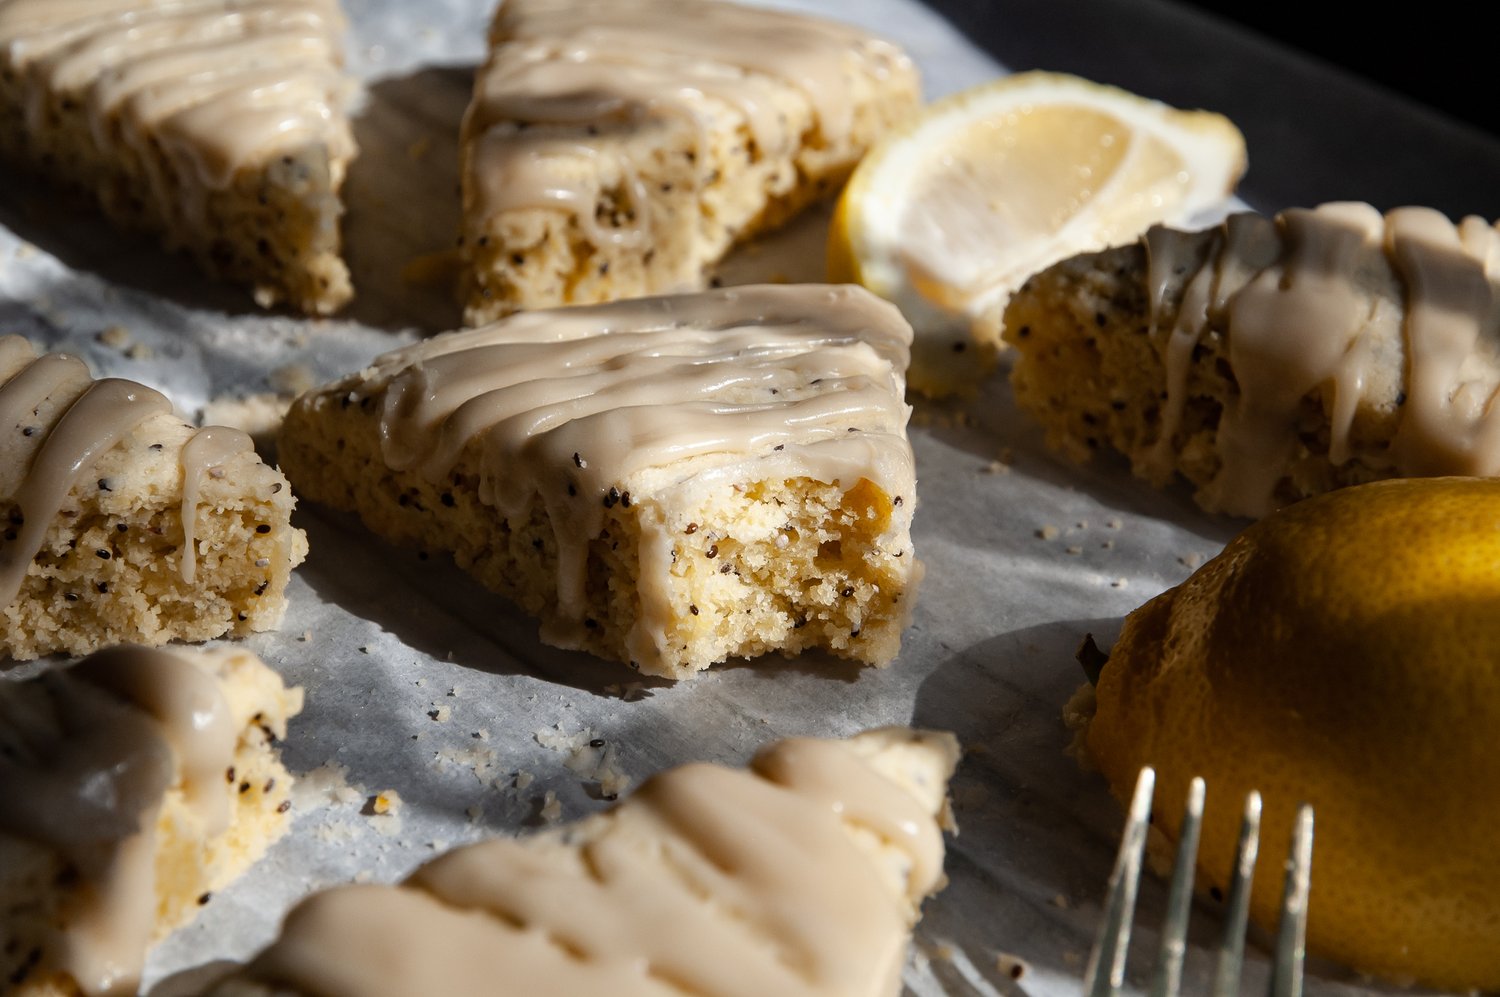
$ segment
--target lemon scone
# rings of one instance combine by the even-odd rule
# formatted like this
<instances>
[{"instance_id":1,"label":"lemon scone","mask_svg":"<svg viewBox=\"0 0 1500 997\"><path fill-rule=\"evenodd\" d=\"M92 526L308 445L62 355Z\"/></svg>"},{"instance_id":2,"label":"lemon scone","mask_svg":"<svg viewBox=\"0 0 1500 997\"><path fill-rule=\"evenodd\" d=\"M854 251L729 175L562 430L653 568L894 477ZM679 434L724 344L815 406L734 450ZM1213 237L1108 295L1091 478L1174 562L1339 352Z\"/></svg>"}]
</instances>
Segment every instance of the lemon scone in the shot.
<instances>
[{"instance_id":1,"label":"lemon scone","mask_svg":"<svg viewBox=\"0 0 1500 997\"><path fill-rule=\"evenodd\" d=\"M373 997L422 993L586 995L602 993L659 997L754 995L892 997L900 992L906 946L922 900L942 886L946 785L958 758L958 744L950 734L886 727L839 742L806 738L779 742L758 753L747 771L697 763L658 774L613 810L524 840L494 839L453 851L421 868L401 886L348 886L317 894L289 914L280 938L235 979L213 991L219 997L307 994Z\"/></svg>"},{"instance_id":2,"label":"lemon scone","mask_svg":"<svg viewBox=\"0 0 1500 997\"><path fill-rule=\"evenodd\" d=\"M817 198L836 189L876 137L914 112L921 96L915 66L897 47L854 28L790 13L708 0L505 0L490 27L490 56L479 72L461 136L468 322L475 325L523 309L701 289L708 268L739 240L780 223Z\"/></svg>"},{"instance_id":3,"label":"lemon scone","mask_svg":"<svg viewBox=\"0 0 1500 997\"><path fill-rule=\"evenodd\" d=\"M1225 889L1237 843L1240 803L1252 788L1264 799L1262 847L1280 850L1302 802L1316 808L1317 830L1306 936L1309 951L1337 959L1362 972L1458 992L1491 992L1500 987L1500 867L1493 859L1493 828L1500 819L1500 796L1483 788L1500 784L1500 760L1489 733L1500 723L1500 530L1500 479L1428 478L1369 483L1310 498L1253 523L1182 584L1131 613L1098 679L1096 713L1086 730L1088 751L1123 800L1144 763L1158 768L1158 800L1181 800L1194 776L1204 776L1208 790L1198 861L1206 884ZM1280 863L1259 863L1251 913L1269 931L1275 924L1284 877ZM1159 829L1177 838L1181 811L1168 807Z\"/></svg>"},{"instance_id":4,"label":"lemon scone","mask_svg":"<svg viewBox=\"0 0 1500 997\"><path fill-rule=\"evenodd\" d=\"M334 0L0 0L0 155L92 194L117 223L157 233L170 248L188 250L210 274L251 285L257 301L322 314L335 310L352 295L347 270L340 256L340 187L355 145L344 109L348 85L341 72L338 40L345 24Z\"/></svg>"},{"instance_id":5,"label":"lemon scone","mask_svg":"<svg viewBox=\"0 0 1500 997\"><path fill-rule=\"evenodd\" d=\"M284 476L258 459L247 435L221 426L196 430L173 415L170 401L149 387L124 379L93 380L81 359L64 354L36 355L24 338L0 337L0 510L5 526L0 542L0 656L22 659L60 651L78 655L119 642L158 644L171 640L201 640L274 628L283 617L288 576L306 553L305 535L289 523L294 501Z\"/></svg>"},{"instance_id":6,"label":"lemon scone","mask_svg":"<svg viewBox=\"0 0 1500 997\"><path fill-rule=\"evenodd\" d=\"M278 453L301 496L359 513L371 530L395 540L453 552L459 565L542 620L542 640L628 662L645 673L681 679L728 657L823 647L841 656L883 665L896 655L920 571L909 540L915 481L902 386L912 332L894 308L856 287L797 285L752 287L517 314L488 327L448 334L380 358L372 367L299 398L283 424Z\"/></svg>"},{"instance_id":7,"label":"lemon scone","mask_svg":"<svg viewBox=\"0 0 1500 997\"><path fill-rule=\"evenodd\" d=\"M98 653L72 668L51 671L30 681L0 681L0 990L18 996L135 994L147 948L193 914L253 862L287 829L289 778L273 747L303 703L300 688L290 688L255 656L241 650L171 651L125 646Z\"/></svg>"},{"instance_id":8,"label":"lemon scone","mask_svg":"<svg viewBox=\"0 0 1500 997\"><path fill-rule=\"evenodd\" d=\"M1107 445L1126 453L1138 475L1163 485L1179 472L1197 487L1196 499L1207 509L1248 516L1336 487L1392 476L1500 475L1500 248L1500 231L1475 216L1457 225L1430 208L1399 208L1383 216L1368 204L1338 203L1284 212L1272 220L1244 213L1196 234L1153 228L1139 243L1065 261L1031 278L1012 300L1005 317L1006 337L1019 351L1011 377L1019 405L1042 423L1052 444L1079 460Z\"/></svg>"}]
</instances>

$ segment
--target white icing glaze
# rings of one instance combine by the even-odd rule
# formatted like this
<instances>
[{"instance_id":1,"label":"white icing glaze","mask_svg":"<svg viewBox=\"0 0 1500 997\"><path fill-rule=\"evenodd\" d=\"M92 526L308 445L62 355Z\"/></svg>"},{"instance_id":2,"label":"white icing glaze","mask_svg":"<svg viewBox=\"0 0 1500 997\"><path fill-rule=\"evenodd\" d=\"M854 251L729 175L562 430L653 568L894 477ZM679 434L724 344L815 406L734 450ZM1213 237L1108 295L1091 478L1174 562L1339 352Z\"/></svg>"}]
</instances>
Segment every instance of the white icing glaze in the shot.
<instances>
[{"instance_id":1,"label":"white icing glaze","mask_svg":"<svg viewBox=\"0 0 1500 997\"><path fill-rule=\"evenodd\" d=\"M232 799L224 774L233 761L236 737L229 708L215 676L172 653L124 646L92 656L70 670L49 673L29 683L0 683L0 831L55 849L85 882L75 909L55 931L55 966L69 974L89 996L135 993L156 919L155 861L157 817L165 791L177 784L208 835L220 833L228 824Z\"/></svg>"},{"instance_id":2,"label":"white icing glaze","mask_svg":"<svg viewBox=\"0 0 1500 997\"><path fill-rule=\"evenodd\" d=\"M746 772L694 764L655 777L615 810L579 827L528 842L499 839L456 850L420 869L405 887L347 887L315 895L289 915L281 939L250 965L250 977L305 994L379 996L416 993L511 994L742 997L873 997L898 993L907 932L917 902L941 883L943 847L935 817L899 784L877 773L853 748L841 742L798 739L770 746ZM851 838L866 833L901 855L905 875L897 886L882 878L876 859Z\"/></svg>"},{"instance_id":3,"label":"white icing glaze","mask_svg":"<svg viewBox=\"0 0 1500 997\"><path fill-rule=\"evenodd\" d=\"M180 510L184 537L181 566L181 578L188 584L194 584L196 577L196 522L200 483L205 473L213 474L237 455L253 450L253 442L247 434L232 428L210 426L200 430L191 437L183 449L181 459L183 477Z\"/></svg>"},{"instance_id":4,"label":"white icing glaze","mask_svg":"<svg viewBox=\"0 0 1500 997\"><path fill-rule=\"evenodd\" d=\"M801 285L745 287L701 294L521 314L491 326L449 334L381 358L353 387L365 395L384 390L380 443L388 465L440 481L462 460L479 475L479 497L507 516L517 516L539 496L555 531L559 560L558 604L564 616L581 623L588 547L615 503L651 502L655 491L697 475L723 488L739 482L807 478L851 488L866 477L892 496L913 496L914 477L902 383L912 332L894 307L857 288ZM642 516L639 622L627 642L635 661L649 663L661 656L662 622L670 618L668 524ZM909 524L913 501L892 511L897 524Z\"/></svg>"},{"instance_id":5,"label":"white icing glaze","mask_svg":"<svg viewBox=\"0 0 1500 997\"><path fill-rule=\"evenodd\" d=\"M334 159L352 155L352 138L339 110L346 86L337 68L339 35L345 25L334 0L170 0L153 4L139 0L0 0L0 60L44 83L29 93L30 127L39 126L50 94L81 95L96 138L102 145L115 133L143 152L154 141L208 188L226 188L239 168L265 161L309 143L327 144ZM152 177L159 196L183 196L168 178Z\"/></svg>"},{"instance_id":6,"label":"white icing glaze","mask_svg":"<svg viewBox=\"0 0 1500 997\"><path fill-rule=\"evenodd\" d=\"M1329 423L1329 458L1337 464L1348 460L1355 414L1361 407L1394 406L1400 415L1388 471L1402 475L1500 475L1500 390L1495 341L1500 322L1500 231L1475 217L1456 226L1432 209L1400 208L1384 216L1366 204L1338 203L1284 212L1273 222L1247 215L1232 217L1212 239L1155 229L1145 237L1153 325L1160 323L1166 289L1180 285L1183 293L1165 347L1166 390L1160 436L1147 464L1157 472L1169 459L1186 399L1188 362L1212 322L1221 324L1238 392L1223 408L1217 433L1221 470L1202 492L1206 505L1232 513L1259 517L1275 508L1275 488L1298 456L1298 432L1304 398L1324 390ZM1404 365L1401 397L1389 400L1371 395L1378 343L1398 343ZM1400 289L1399 307L1392 307L1376 289L1393 280Z\"/></svg>"}]
</instances>

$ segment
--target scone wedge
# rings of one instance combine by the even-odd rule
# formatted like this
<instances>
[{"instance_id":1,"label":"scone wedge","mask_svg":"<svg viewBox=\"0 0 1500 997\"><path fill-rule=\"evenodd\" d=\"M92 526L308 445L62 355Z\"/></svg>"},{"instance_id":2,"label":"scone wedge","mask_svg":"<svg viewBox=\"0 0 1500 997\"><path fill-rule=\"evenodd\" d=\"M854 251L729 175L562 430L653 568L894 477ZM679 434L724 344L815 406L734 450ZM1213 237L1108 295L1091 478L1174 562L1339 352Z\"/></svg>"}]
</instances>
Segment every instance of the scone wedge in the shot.
<instances>
[{"instance_id":1,"label":"scone wedge","mask_svg":"<svg viewBox=\"0 0 1500 997\"><path fill-rule=\"evenodd\" d=\"M1213 229L1191 233L1155 227L1138 243L1073 258L1033 276L1012 299L1005 316L1005 337L1018 351L1011 378L1019 405L1042 423L1052 444L1077 459L1109 446L1127 455L1136 473L1161 486L1179 473L1196 487L1196 500L1209 510L1256 517L1292 501L1343 486L1392 476L1500 475L1500 231L1476 216L1455 224L1431 208L1400 208L1384 215L1366 204L1333 203L1267 218L1243 213Z\"/></svg>"},{"instance_id":2,"label":"scone wedge","mask_svg":"<svg viewBox=\"0 0 1500 997\"><path fill-rule=\"evenodd\" d=\"M523 309L702 289L709 269L736 243L786 220L817 198L835 192L873 141L916 111L921 89L913 63L897 47L851 27L782 11L709 0L505 0L490 30L491 53L479 73L461 137L468 323L477 324Z\"/></svg>"},{"instance_id":3,"label":"scone wedge","mask_svg":"<svg viewBox=\"0 0 1500 997\"><path fill-rule=\"evenodd\" d=\"M283 425L279 447L282 465L302 497L358 513L372 530L393 540L452 552L461 567L543 620L543 640L630 663L650 675L681 678L729 657L820 647L856 660L885 665L896 655L920 571L909 539L915 484L902 384L912 332L894 308L858 288L798 285L752 287L519 314L490 326L442 336L381 358L372 367L299 398Z\"/></svg>"},{"instance_id":4,"label":"scone wedge","mask_svg":"<svg viewBox=\"0 0 1500 997\"><path fill-rule=\"evenodd\" d=\"M172 414L171 402L150 387L120 378L93 379L83 361L66 354L37 355L24 338L0 336L0 547L0 655L22 660L56 652L82 654L118 643L161 644L171 640L202 640L275 628L284 614L289 573L306 555L306 536L289 522L294 500L284 476L259 460L248 437L224 426L196 430Z\"/></svg>"},{"instance_id":5,"label":"scone wedge","mask_svg":"<svg viewBox=\"0 0 1500 997\"><path fill-rule=\"evenodd\" d=\"M344 107L351 84L342 75L339 39L345 24L334 0L0 0L0 156L90 194L116 223L156 233L168 247L188 251L209 274L250 285L257 301L324 315L351 297L348 271L340 256L340 188L355 147Z\"/></svg>"},{"instance_id":6,"label":"scone wedge","mask_svg":"<svg viewBox=\"0 0 1500 997\"><path fill-rule=\"evenodd\" d=\"M947 734L888 727L841 741L793 739L769 746L743 771L699 763L656 775L616 808L568 827L520 840L496 839L455 850L423 867L401 886L348 886L317 894L288 915L280 939L214 994L221 997L309 994L372 997L424 993L585 995L606 993L644 997L816 997L892 997L899 993L907 943L923 898L942 886L946 783L958 759L958 744Z\"/></svg>"},{"instance_id":7,"label":"scone wedge","mask_svg":"<svg viewBox=\"0 0 1500 997\"><path fill-rule=\"evenodd\" d=\"M155 650L135 646L114 648L28 681L0 681L0 936L0 976L6 994L22 997L135 993L148 947L196 914L222 888L248 868L288 827L290 780L273 747L302 705L302 695L247 651L223 648L204 652Z\"/></svg>"}]
</instances>

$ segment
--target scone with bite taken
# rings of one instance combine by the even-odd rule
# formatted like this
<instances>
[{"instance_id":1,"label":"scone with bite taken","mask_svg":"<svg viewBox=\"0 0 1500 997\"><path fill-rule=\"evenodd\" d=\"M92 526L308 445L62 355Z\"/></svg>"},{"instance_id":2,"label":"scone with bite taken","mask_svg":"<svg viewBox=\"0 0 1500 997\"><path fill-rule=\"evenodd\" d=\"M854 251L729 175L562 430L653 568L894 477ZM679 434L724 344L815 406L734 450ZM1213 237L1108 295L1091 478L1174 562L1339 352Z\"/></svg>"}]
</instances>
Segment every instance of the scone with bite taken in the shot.
<instances>
[{"instance_id":1,"label":"scone with bite taken","mask_svg":"<svg viewBox=\"0 0 1500 997\"><path fill-rule=\"evenodd\" d=\"M168 247L188 251L209 274L249 285L261 305L281 303L304 312L326 315L352 296L347 267L340 257L340 188L355 147L344 107L350 85L340 70L339 39L345 23L333 0L0 0L0 156L91 195L116 223L157 234Z\"/></svg>"},{"instance_id":2,"label":"scone with bite taken","mask_svg":"<svg viewBox=\"0 0 1500 997\"><path fill-rule=\"evenodd\" d=\"M1500 231L1477 217L1455 224L1431 209L1399 208L1383 216L1367 204L1338 203L1284 212L1272 219L1242 213L1217 228L1191 233L1155 227L1139 243L1073 258L1030 278L1005 312L1005 337L1018 351L1011 379L1019 405L1043 424L1050 443L1077 459L1109 447L1127 454L1136 473L1160 486L1179 473L1195 486L1198 502L1210 510L1257 517L1289 502L1347 485L1393 476L1500 475Z\"/></svg>"},{"instance_id":3,"label":"scone with bite taken","mask_svg":"<svg viewBox=\"0 0 1500 997\"><path fill-rule=\"evenodd\" d=\"M487 327L449 334L379 358L372 367L302 396L287 415L278 447L284 469L303 498L358 512L370 529L393 540L452 552L460 567L542 619L542 640L630 663L646 674L682 679L725 658L818 648L880 666L895 658L920 574L910 539L915 482L903 390L911 331L894 307L855 287L797 285L755 287L523 313Z\"/></svg>"},{"instance_id":4,"label":"scone with bite taken","mask_svg":"<svg viewBox=\"0 0 1500 997\"><path fill-rule=\"evenodd\" d=\"M218 426L196 430L173 415L170 401L146 385L114 377L94 381L82 360L66 354L37 355L24 338L0 337L0 514L7 524L0 545L0 655L22 660L60 651L77 655L122 642L151 644L245 634L277 627L284 613L287 578L306 553L305 535L289 523L294 501L284 476L262 463L245 434Z\"/></svg>"},{"instance_id":5,"label":"scone with bite taken","mask_svg":"<svg viewBox=\"0 0 1500 997\"><path fill-rule=\"evenodd\" d=\"M173 651L117 647L28 681L0 680L0 981L12 997L72 997L136 993L148 947L189 919L249 866L287 829L290 780L273 746L286 732L286 721L301 710L302 696L254 656L241 650Z\"/></svg>"},{"instance_id":6,"label":"scone with bite taken","mask_svg":"<svg viewBox=\"0 0 1500 997\"><path fill-rule=\"evenodd\" d=\"M922 900L942 886L947 782L958 759L958 744L947 734L888 727L838 741L793 738L760 751L746 771L699 763L658 774L615 808L576 824L521 840L495 839L455 850L425 865L400 886L353 885L316 894L291 912L277 941L213 994L219 997L410 995L609 994L668 997L685 994L892 997L899 993L907 943Z\"/></svg>"},{"instance_id":7,"label":"scone with bite taken","mask_svg":"<svg viewBox=\"0 0 1500 997\"><path fill-rule=\"evenodd\" d=\"M811 202L835 191L876 138L916 110L921 88L912 61L896 47L855 28L797 14L712 0L505 0L490 27L490 56L476 77L474 97L463 124L462 153L467 314L470 325L493 320L516 310L702 289L709 269L737 242L783 222Z\"/></svg>"}]
</instances>

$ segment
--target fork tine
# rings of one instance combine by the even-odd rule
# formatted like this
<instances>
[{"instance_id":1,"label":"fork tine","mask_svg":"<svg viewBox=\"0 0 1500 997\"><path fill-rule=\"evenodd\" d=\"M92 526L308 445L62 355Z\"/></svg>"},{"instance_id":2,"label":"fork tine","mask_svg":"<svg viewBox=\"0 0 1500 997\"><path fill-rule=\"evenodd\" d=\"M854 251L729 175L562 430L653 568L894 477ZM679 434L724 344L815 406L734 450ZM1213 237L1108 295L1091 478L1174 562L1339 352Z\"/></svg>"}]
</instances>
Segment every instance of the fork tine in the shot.
<instances>
[{"instance_id":1,"label":"fork tine","mask_svg":"<svg viewBox=\"0 0 1500 997\"><path fill-rule=\"evenodd\" d=\"M1104 918L1086 970L1084 993L1089 997L1115 997L1123 983L1125 964L1141 870L1155 780L1155 770L1147 765L1139 774L1121 843L1109 881Z\"/></svg>"},{"instance_id":2,"label":"fork tine","mask_svg":"<svg viewBox=\"0 0 1500 997\"><path fill-rule=\"evenodd\" d=\"M1310 888L1310 866L1312 854L1314 819L1312 806L1305 804L1298 810L1286 876L1274 954L1274 971L1270 989L1271 997L1302 997L1308 892Z\"/></svg>"},{"instance_id":3,"label":"fork tine","mask_svg":"<svg viewBox=\"0 0 1500 997\"><path fill-rule=\"evenodd\" d=\"M1212 997L1231 997L1238 993L1243 960L1254 868L1257 860L1262 802L1259 792L1252 791L1247 795L1238 841L1235 864L1228 897L1223 934L1211 993Z\"/></svg>"},{"instance_id":4,"label":"fork tine","mask_svg":"<svg viewBox=\"0 0 1500 997\"><path fill-rule=\"evenodd\" d=\"M1175 997L1179 994L1186 951L1186 933L1193 893L1194 873L1204 807L1205 785L1201 776L1191 781L1178 837L1179 842L1169 889L1168 904L1162 930L1159 953L1150 991L1152 997Z\"/></svg>"}]
</instances>

